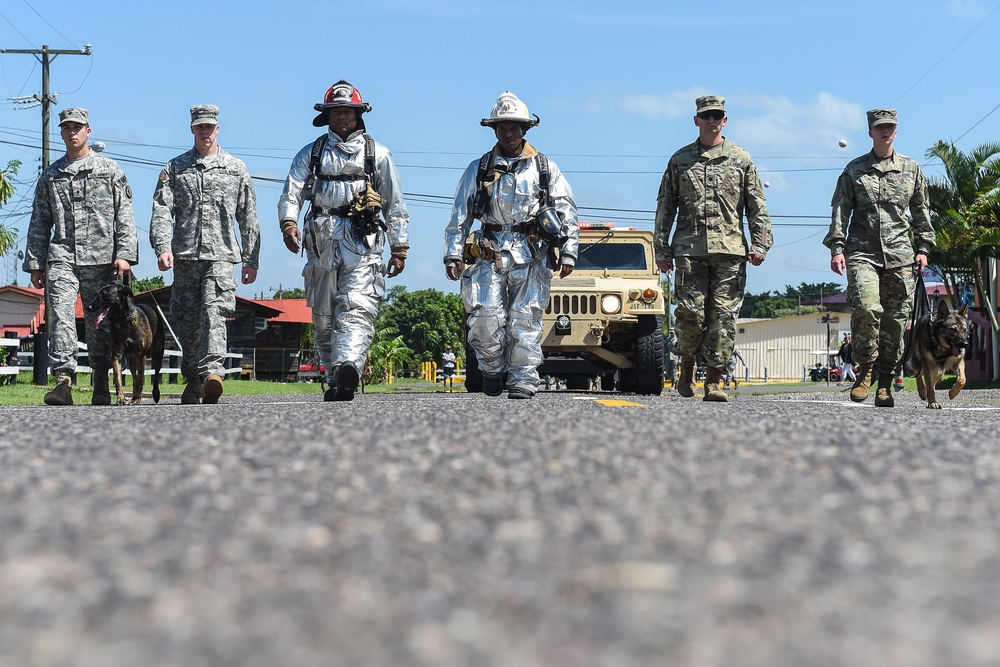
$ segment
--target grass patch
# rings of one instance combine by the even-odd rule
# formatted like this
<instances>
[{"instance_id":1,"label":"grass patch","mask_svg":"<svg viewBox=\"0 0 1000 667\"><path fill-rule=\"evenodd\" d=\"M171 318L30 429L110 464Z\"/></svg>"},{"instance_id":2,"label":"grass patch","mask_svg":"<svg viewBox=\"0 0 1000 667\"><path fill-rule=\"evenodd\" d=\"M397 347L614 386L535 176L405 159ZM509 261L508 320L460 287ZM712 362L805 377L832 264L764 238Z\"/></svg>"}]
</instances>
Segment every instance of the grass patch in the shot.
<instances>
[{"instance_id":1,"label":"grass patch","mask_svg":"<svg viewBox=\"0 0 1000 667\"><path fill-rule=\"evenodd\" d=\"M273 395L319 395L323 392L320 383L285 383L238 380L225 380L224 385L224 396ZM24 370L18 375L16 384L0 386L0 406L20 406L43 405L43 395L54 386L54 381L46 387L40 387L33 384L33 372ZM418 379L400 379L391 384L365 385L365 393L427 393L444 390L441 384ZM90 404L92 394L90 374L79 374L73 389L74 404ZM161 400L179 397L184 388L184 383L160 383ZM148 396L151 385L147 375L143 402L153 402ZM127 401L131 394L131 378L124 380ZM464 392L464 385L456 382L455 391ZM114 388L112 379L111 385L113 397Z\"/></svg>"}]
</instances>

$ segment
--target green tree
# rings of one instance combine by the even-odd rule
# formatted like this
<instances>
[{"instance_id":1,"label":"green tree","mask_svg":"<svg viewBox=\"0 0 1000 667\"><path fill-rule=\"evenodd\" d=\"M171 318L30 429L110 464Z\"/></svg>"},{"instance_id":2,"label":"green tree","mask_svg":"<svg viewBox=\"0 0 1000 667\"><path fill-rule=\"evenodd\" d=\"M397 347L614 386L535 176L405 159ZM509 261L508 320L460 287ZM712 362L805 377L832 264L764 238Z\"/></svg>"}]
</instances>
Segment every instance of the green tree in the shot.
<instances>
[{"instance_id":1,"label":"green tree","mask_svg":"<svg viewBox=\"0 0 1000 667\"><path fill-rule=\"evenodd\" d=\"M16 176L22 163L17 160L10 160L7 164L6 168L0 171L0 208L14 195L14 188L11 177ZM17 237L18 229L4 226L0 223L0 256L4 255L9 250L15 245Z\"/></svg>"},{"instance_id":2,"label":"green tree","mask_svg":"<svg viewBox=\"0 0 1000 667\"><path fill-rule=\"evenodd\" d=\"M139 294L148 291L161 288L165 286L164 278L161 276L153 276L155 277L141 279L137 278L133 280L132 285L133 294Z\"/></svg>"},{"instance_id":3,"label":"green tree","mask_svg":"<svg viewBox=\"0 0 1000 667\"><path fill-rule=\"evenodd\" d=\"M445 294L435 288L408 292L404 285L397 285L388 290L387 297L383 303L376 324L376 329L391 327L397 330L408 348L413 351L415 359L422 361L437 361L448 345L452 345L457 355L464 361L464 342L462 338L462 324L464 313L461 297L457 294Z\"/></svg>"},{"instance_id":4,"label":"green tree","mask_svg":"<svg viewBox=\"0 0 1000 667\"><path fill-rule=\"evenodd\" d=\"M927 153L927 157L936 157L941 161L945 171L944 177L929 177L928 184L932 221L935 227L937 246L931 253L929 260L941 275L952 301L962 292L962 284L971 278L990 319L994 332L1000 332L994 305L990 299L984 275L987 262L995 262L1000 255L1000 143L987 143L976 147L969 153L962 152L951 143L939 141Z\"/></svg>"},{"instance_id":5,"label":"green tree","mask_svg":"<svg viewBox=\"0 0 1000 667\"><path fill-rule=\"evenodd\" d=\"M392 327L385 327L376 330L369 352L365 370L366 381L381 384L386 383L391 372L407 363L413 357L413 350L407 347L396 329Z\"/></svg>"},{"instance_id":6,"label":"green tree","mask_svg":"<svg viewBox=\"0 0 1000 667\"><path fill-rule=\"evenodd\" d=\"M304 299L306 296L304 288L289 288L288 289L280 288L273 291L272 298L277 299Z\"/></svg>"}]
</instances>

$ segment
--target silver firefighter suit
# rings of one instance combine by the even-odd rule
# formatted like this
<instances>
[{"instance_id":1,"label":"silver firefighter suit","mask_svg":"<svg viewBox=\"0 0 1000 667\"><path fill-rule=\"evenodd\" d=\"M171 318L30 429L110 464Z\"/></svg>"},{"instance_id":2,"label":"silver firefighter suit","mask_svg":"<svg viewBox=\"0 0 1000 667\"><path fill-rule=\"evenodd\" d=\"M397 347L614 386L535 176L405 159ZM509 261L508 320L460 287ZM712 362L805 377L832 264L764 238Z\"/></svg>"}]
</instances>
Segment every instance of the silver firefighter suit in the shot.
<instances>
[{"instance_id":1,"label":"silver firefighter suit","mask_svg":"<svg viewBox=\"0 0 1000 667\"><path fill-rule=\"evenodd\" d=\"M326 381L332 384L337 368L347 361L362 371L374 334L374 322L379 305L385 296L385 269L382 258L387 240L393 256L405 258L408 247L408 218L398 172L386 147L374 141L375 163L371 184L384 201L380 211L385 228L368 237L358 237L345 211L365 189L365 132L359 128L344 141L331 130L320 155L320 175L342 177L354 175L355 179L335 180L316 179L313 188L313 200L304 217L302 241L307 260L303 273L307 303L312 309L317 352L326 369ZM303 187L309 175L313 142L301 149L293 160L278 205L278 219L297 221L305 200Z\"/></svg>"},{"instance_id":2,"label":"silver firefighter suit","mask_svg":"<svg viewBox=\"0 0 1000 667\"><path fill-rule=\"evenodd\" d=\"M515 158L506 158L493 150L497 178L488 189L492 198L481 220L483 226L474 233L476 244L484 238L495 243L496 258L491 259L477 258L461 275L461 292L468 319L468 341L474 350L484 377L498 377L507 372L507 389L518 388L532 395L538 390L538 368L541 361L542 315L548 302L552 272L547 255L548 245L542 239L529 236L524 226L532 222L540 207L539 193L540 181L536 150L526 142L522 154ZM475 192L479 160L475 160L465 171L458 186L450 221L445 233L445 262L462 261L464 244L474 221L468 205ZM560 259L562 264L574 265L577 257L579 232L576 207L570 186L555 163L549 160L549 191L562 221Z\"/></svg>"}]
</instances>

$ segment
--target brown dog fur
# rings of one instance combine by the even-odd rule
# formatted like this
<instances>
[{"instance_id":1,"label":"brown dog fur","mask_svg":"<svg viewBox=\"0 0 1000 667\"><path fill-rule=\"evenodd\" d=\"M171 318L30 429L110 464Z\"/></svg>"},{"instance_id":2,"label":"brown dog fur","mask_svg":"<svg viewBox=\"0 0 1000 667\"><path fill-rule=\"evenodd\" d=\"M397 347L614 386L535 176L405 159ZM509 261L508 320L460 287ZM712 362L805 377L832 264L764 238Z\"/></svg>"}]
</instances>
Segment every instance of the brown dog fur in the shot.
<instances>
[{"instance_id":1,"label":"brown dog fur","mask_svg":"<svg viewBox=\"0 0 1000 667\"><path fill-rule=\"evenodd\" d=\"M914 324L913 353L907 361L907 375L916 375L918 395L921 399L926 400L928 409L940 409L941 405L937 402L935 387L947 371L956 375L955 383L948 393L950 399L954 399L966 384L964 357L968 342L968 306L964 305L956 310L951 309L946 300L940 300L936 314L923 316Z\"/></svg>"},{"instance_id":2,"label":"brown dog fur","mask_svg":"<svg viewBox=\"0 0 1000 667\"><path fill-rule=\"evenodd\" d=\"M160 398L159 383L165 340L162 321L154 309L144 304L136 304L133 299L130 283L115 282L103 287L88 306L91 311L98 312L98 327L106 320L110 326L117 405L125 405L125 395L122 376L122 358L126 357L133 379L133 388L131 404L136 405L141 402L144 380L145 367L147 358L151 360L153 372L152 391L154 402L158 403Z\"/></svg>"}]
</instances>

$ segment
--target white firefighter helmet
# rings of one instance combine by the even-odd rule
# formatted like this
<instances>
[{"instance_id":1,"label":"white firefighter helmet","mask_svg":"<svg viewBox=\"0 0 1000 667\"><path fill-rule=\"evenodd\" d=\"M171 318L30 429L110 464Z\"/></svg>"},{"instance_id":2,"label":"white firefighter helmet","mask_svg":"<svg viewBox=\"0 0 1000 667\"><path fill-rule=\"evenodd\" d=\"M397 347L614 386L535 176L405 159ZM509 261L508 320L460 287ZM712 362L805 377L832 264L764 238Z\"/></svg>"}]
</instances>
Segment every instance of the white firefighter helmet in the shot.
<instances>
[{"instance_id":1,"label":"white firefighter helmet","mask_svg":"<svg viewBox=\"0 0 1000 667\"><path fill-rule=\"evenodd\" d=\"M371 111L371 105L363 101L360 91L354 86L345 80L341 79L326 91L323 102L314 105L314 109L320 112L313 122L315 127L322 127L328 125L328 109L338 107L356 108L359 121L361 121L361 114Z\"/></svg>"},{"instance_id":2,"label":"white firefighter helmet","mask_svg":"<svg viewBox=\"0 0 1000 667\"><path fill-rule=\"evenodd\" d=\"M529 114L527 106L515 95L509 91L505 91L498 98L489 117L481 120L481 126L493 127L502 122L515 122L527 125L526 130L539 124L540 120L538 116Z\"/></svg>"}]
</instances>

